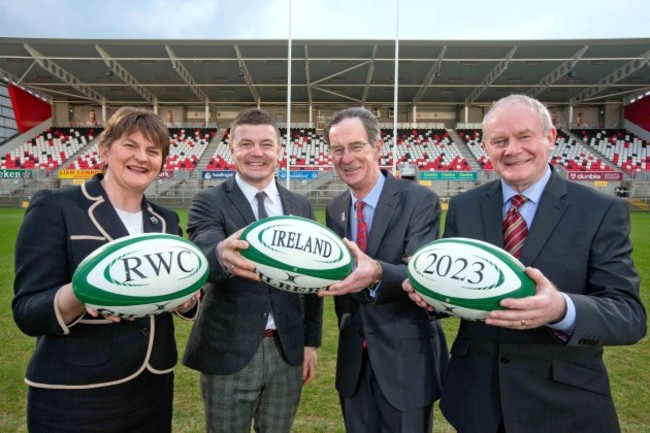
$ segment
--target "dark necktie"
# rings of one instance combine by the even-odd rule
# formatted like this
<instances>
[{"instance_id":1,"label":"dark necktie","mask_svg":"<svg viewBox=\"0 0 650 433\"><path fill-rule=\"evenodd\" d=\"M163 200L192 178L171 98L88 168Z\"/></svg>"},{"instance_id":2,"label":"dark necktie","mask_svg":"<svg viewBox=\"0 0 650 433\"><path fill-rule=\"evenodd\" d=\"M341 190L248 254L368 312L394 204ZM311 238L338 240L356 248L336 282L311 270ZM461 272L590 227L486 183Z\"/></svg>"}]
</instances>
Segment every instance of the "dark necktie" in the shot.
<instances>
[{"instance_id":1,"label":"dark necktie","mask_svg":"<svg viewBox=\"0 0 650 433\"><path fill-rule=\"evenodd\" d=\"M521 195L512 196L511 202L512 206L507 213L503 221L504 249L517 258L520 256L523 245L528 232L528 229L526 223L519 210L519 209L525 202L527 200L525 196Z\"/></svg>"},{"instance_id":2,"label":"dark necktie","mask_svg":"<svg viewBox=\"0 0 650 433\"><path fill-rule=\"evenodd\" d=\"M257 214L258 218L256 219L260 220L264 218L268 217L264 204L265 199L268 195L263 191L261 191L256 194L256 197L258 205L258 212Z\"/></svg>"},{"instance_id":3,"label":"dark necktie","mask_svg":"<svg viewBox=\"0 0 650 433\"><path fill-rule=\"evenodd\" d=\"M357 200L355 203L356 215L357 228L356 233L356 241L357 245L362 252L366 252L367 242L367 226L363 214L363 209L366 203L361 200Z\"/></svg>"}]
</instances>

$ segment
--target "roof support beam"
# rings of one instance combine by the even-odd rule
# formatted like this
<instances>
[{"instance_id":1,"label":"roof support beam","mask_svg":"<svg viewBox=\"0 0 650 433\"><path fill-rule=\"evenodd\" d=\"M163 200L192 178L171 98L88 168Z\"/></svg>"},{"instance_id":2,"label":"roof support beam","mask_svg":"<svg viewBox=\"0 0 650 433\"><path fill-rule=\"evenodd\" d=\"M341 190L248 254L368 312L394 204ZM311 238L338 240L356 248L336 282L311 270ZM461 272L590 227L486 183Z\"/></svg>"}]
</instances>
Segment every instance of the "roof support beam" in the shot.
<instances>
[{"instance_id":1,"label":"roof support beam","mask_svg":"<svg viewBox=\"0 0 650 433\"><path fill-rule=\"evenodd\" d=\"M428 72L421 87L418 91L416 95L413 100L413 105L418 105L425 93L436 77L440 77L440 72L447 47L443 46L436 60Z\"/></svg>"},{"instance_id":2,"label":"roof support beam","mask_svg":"<svg viewBox=\"0 0 650 433\"><path fill-rule=\"evenodd\" d=\"M95 45L96 50L98 51L108 68L115 73L121 80L130 85L130 87L147 101L155 106L157 103L157 99L154 95L138 82L138 80L134 77L104 50L99 45Z\"/></svg>"},{"instance_id":3,"label":"roof support beam","mask_svg":"<svg viewBox=\"0 0 650 433\"><path fill-rule=\"evenodd\" d=\"M508 53L504 59L492 69L492 70L482 81L478 87L474 89L470 95L465 99L465 105L470 105L475 102L478 97L505 71L508 69L508 65L517 49L517 46L514 46Z\"/></svg>"},{"instance_id":4,"label":"roof support beam","mask_svg":"<svg viewBox=\"0 0 650 433\"><path fill-rule=\"evenodd\" d=\"M538 84L531 88L526 93L531 97L535 97L550 87L553 83L566 76L572 70L588 49L588 45L587 44L573 55L571 59L566 61L544 77Z\"/></svg>"},{"instance_id":5,"label":"roof support beam","mask_svg":"<svg viewBox=\"0 0 650 433\"><path fill-rule=\"evenodd\" d=\"M104 96L94 90L70 73L46 57L28 44L23 44L25 48L41 67L64 82L66 84L78 91L89 99L93 100L100 103L104 100Z\"/></svg>"},{"instance_id":6,"label":"roof support beam","mask_svg":"<svg viewBox=\"0 0 650 433\"><path fill-rule=\"evenodd\" d=\"M304 44L305 58L305 70L306 82L309 106L311 107L312 103L313 103L312 92L312 87L310 81L310 74L309 61L308 46Z\"/></svg>"},{"instance_id":7,"label":"roof support beam","mask_svg":"<svg viewBox=\"0 0 650 433\"><path fill-rule=\"evenodd\" d=\"M343 70L320 79L316 81L312 82L312 85L318 84L322 82L326 81L332 78L345 73L363 66L367 65L371 61L364 61L364 62Z\"/></svg>"},{"instance_id":8,"label":"roof support beam","mask_svg":"<svg viewBox=\"0 0 650 433\"><path fill-rule=\"evenodd\" d=\"M247 86L249 90L257 105L259 106L261 102L261 99L255 87L251 76L238 46L235 44L234 48L236 52L240 70L240 74L242 73Z\"/></svg>"},{"instance_id":9,"label":"roof support beam","mask_svg":"<svg viewBox=\"0 0 650 433\"><path fill-rule=\"evenodd\" d=\"M314 86L314 89L330 94L337 96L343 99L347 99L355 102L360 104L361 102L359 99L353 98L343 94L325 89L320 87Z\"/></svg>"},{"instance_id":10,"label":"roof support beam","mask_svg":"<svg viewBox=\"0 0 650 433\"><path fill-rule=\"evenodd\" d=\"M375 61L377 49L377 45L373 45L372 54L368 71L366 78L365 84L361 100L361 104L365 107L365 104L374 72Z\"/></svg>"},{"instance_id":11,"label":"roof support beam","mask_svg":"<svg viewBox=\"0 0 650 433\"><path fill-rule=\"evenodd\" d=\"M643 54L641 59L637 59L630 62L601 79L596 85L587 89L570 99L570 104L573 105L576 103L587 100L621 80L632 74L639 69L647 65L650 60L650 51L648 51Z\"/></svg>"},{"instance_id":12,"label":"roof support beam","mask_svg":"<svg viewBox=\"0 0 650 433\"><path fill-rule=\"evenodd\" d=\"M204 102L208 102L208 98L204 93L197 85L194 79L184 66L178 59L176 55L168 45L165 45L165 48L172 63L172 66L176 71L181 78L190 88L200 101Z\"/></svg>"}]
</instances>

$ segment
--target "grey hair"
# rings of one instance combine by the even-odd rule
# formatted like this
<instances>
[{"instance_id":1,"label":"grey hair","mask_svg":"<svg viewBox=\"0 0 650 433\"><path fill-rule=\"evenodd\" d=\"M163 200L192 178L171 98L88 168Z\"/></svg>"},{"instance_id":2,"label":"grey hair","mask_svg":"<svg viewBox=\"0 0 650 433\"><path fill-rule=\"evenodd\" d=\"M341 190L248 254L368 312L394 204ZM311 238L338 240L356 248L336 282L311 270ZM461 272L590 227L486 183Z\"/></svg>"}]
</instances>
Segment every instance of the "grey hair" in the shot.
<instances>
[{"instance_id":1,"label":"grey hair","mask_svg":"<svg viewBox=\"0 0 650 433\"><path fill-rule=\"evenodd\" d=\"M328 145L330 144L329 137L329 132L331 128L345 119L356 118L360 119L365 129L368 140L368 142L373 143L380 137L380 129L378 121L374 114L369 110L363 107L352 107L336 111L324 128L324 137Z\"/></svg>"},{"instance_id":2,"label":"grey hair","mask_svg":"<svg viewBox=\"0 0 650 433\"><path fill-rule=\"evenodd\" d=\"M548 135L553 125L550 113L547 107L536 99L522 94L513 94L502 98L495 102L493 104L488 112L484 117L482 125L484 131L487 123L493 115L495 110L510 103L518 103L532 107L538 114L540 119L544 135Z\"/></svg>"}]
</instances>

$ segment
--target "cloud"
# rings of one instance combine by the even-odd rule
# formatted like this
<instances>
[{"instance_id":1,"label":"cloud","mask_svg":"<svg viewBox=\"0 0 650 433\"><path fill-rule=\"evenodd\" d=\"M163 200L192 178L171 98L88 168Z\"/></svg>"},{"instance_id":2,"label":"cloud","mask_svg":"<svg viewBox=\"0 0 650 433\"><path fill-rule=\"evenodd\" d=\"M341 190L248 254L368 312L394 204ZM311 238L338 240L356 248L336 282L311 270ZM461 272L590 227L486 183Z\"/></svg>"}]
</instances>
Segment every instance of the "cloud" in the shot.
<instances>
[{"instance_id":1,"label":"cloud","mask_svg":"<svg viewBox=\"0 0 650 433\"><path fill-rule=\"evenodd\" d=\"M645 0L546 0L544 4L531 5L519 0L470 0L462 1L422 0L111 0L1 0L0 5L0 33L6 37L22 37L107 39L286 39L289 34L289 1L292 8L291 34L293 39L374 39L389 40L395 38L396 8L399 4L399 35L401 39L439 40L520 39L647 38L648 7Z\"/></svg>"},{"instance_id":2,"label":"cloud","mask_svg":"<svg viewBox=\"0 0 650 433\"><path fill-rule=\"evenodd\" d=\"M127 8L125 14L127 26L126 33L130 34L129 38L160 39L205 39L217 33L212 28L218 20L220 7L219 2L211 0L187 0L172 2L165 0L156 0L149 2L139 2L139 8Z\"/></svg>"}]
</instances>

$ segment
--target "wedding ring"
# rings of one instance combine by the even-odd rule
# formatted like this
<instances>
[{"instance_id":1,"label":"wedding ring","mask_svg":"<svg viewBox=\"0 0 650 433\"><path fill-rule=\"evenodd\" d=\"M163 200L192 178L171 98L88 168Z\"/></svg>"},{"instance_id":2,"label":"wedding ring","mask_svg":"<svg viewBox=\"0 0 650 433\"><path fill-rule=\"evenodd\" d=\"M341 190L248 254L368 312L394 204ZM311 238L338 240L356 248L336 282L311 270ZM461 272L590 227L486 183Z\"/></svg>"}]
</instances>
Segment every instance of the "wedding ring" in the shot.
<instances>
[{"instance_id":1,"label":"wedding ring","mask_svg":"<svg viewBox=\"0 0 650 433\"><path fill-rule=\"evenodd\" d=\"M524 327L526 326L526 321L525 319L521 319L520 322L521 326Z\"/></svg>"}]
</instances>

